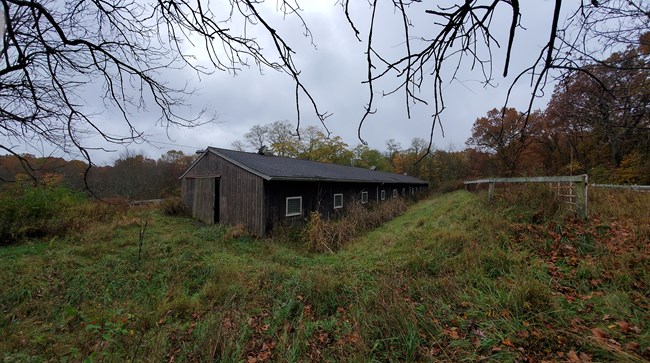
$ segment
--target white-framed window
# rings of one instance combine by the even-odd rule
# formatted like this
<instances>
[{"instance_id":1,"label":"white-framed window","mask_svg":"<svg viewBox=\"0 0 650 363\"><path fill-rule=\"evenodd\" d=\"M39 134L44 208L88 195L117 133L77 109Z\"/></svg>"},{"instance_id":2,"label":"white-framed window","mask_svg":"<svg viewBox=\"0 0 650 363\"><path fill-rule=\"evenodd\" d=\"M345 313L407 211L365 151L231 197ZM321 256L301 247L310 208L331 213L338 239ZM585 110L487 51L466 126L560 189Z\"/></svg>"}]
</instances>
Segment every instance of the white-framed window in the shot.
<instances>
[{"instance_id":1,"label":"white-framed window","mask_svg":"<svg viewBox=\"0 0 650 363\"><path fill-rule=\"evenodd\" d=\"M362 191L361 194L361 203L363 204L368 203L368 191Z\"/></svg>"},{"instance_id":2,"label":"white-framed window","mask_svg":"<svg viewBox=\"0 0 650 363\"><path fill-rule=\"evenodd\" d=\"M406 189L404 188L402 188L402 196L406 196Z\"/></svg>"},{"instance_id":3,"label":"white-framed window","mask_svg":"<svg viewBox=\"0 0 650 363\"><path fill-rule=\"evenodd\" d=\"M410 187L411 196L413 196L415 193L415 189L414 187Z\"/></svg>"},{"instance_id":4,"label":"white-framed window","mask_svg":"<svg viewBox=\"0 0 650 363\"><path fill-rule=\"evenodd\" d=\"M393 198L397 198L399 194L398 195L398 191L397 189L393 189L393 193L392 194Z\"/></svg>"},{"instance_id":5,"label":"white-framed window","mask_svg":"<svg viewBox=\"0 0 650 363\"><path fill-rule=\"evenodd\" d=\"M381 198L380 198L383 202L386 198L386 195L385 190L381 190Z\"/></svg>"},{"instance_id":6,"label":"white-framed window","mask_svg":"<svg viewBox=\"0 0 650 363\"><path fill-rule=\"evenodd\" d=\"M302 213L302 197L300 196L295 196L293 197L287 197L286 200L286 210L285 217L301 215Z\"/></svg>"},{"instance_id":7,"label":"white-framed window","mask_svg":"<svg viewBox=\"0 0 650 363\"><path fill-rule=\"evenodd\" d=\"M343 194L339 193L338 194L334 194L334 209L338 209L343 207Z\"/></svg>"}]
</instances>

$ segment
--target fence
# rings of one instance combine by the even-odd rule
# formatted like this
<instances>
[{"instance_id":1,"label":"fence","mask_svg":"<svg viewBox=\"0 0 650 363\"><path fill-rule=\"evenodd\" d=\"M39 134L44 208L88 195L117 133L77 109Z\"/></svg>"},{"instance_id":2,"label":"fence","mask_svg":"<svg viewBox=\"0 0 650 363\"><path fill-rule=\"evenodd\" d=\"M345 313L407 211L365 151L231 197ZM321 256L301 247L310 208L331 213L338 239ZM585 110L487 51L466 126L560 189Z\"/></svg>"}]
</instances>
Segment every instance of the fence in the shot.
<instances>
[{"instance_id":1,"label":"fence","mask_svg":"<svg viewBox=\"0 0 650 363\"><path fill-rule=\"evenodd\" d=\"M493 178L465 181L464 183L467 190L472 185L488 184L488 200L493 199L495 184L500 183L547 183L564 202L575 206L578 216L583 219L587 217L588 191L588 177L586 174L577 176L555 176L533 177L501 178Z\"/></svg>"},{"instance_id":2,"label":"fence","mask_svg":"<svg viewBox=\"0 0 650 363\"><path fill-rule=\"evenodd\" d=\"M591 184L592 187L599 188L621 189L634 191L645 192L650 192L650 185L625 185L603 184Z\"/></svg>"}]
</instances>

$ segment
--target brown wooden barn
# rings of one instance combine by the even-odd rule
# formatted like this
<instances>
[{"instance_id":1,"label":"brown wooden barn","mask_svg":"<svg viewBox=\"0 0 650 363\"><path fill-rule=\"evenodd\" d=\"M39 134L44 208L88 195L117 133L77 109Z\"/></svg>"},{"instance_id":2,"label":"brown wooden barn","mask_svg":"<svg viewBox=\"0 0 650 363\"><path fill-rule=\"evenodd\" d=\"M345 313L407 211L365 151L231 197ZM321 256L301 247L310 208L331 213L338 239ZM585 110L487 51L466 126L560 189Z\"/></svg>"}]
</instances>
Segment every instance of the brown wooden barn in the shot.
<instances>
[{"instance_id":1,"label":"brown wooden barn","mask_svg":"<svg viewBox=\"0 0 650 363\"><path fill-rule=\"evenodd\" d=\"M181 191L182 203L191 211L192 216L208 224L219 223L230 225L242 224L254 235L262 236L279 224L301 222L313 211L318 211L326 218L342 211L352 202L375 203L395 197L414 197L426 189L428 183L414 177L359 168L263 154L207 147L180 178L182 182Z\"/></svg>"}]
</instances>

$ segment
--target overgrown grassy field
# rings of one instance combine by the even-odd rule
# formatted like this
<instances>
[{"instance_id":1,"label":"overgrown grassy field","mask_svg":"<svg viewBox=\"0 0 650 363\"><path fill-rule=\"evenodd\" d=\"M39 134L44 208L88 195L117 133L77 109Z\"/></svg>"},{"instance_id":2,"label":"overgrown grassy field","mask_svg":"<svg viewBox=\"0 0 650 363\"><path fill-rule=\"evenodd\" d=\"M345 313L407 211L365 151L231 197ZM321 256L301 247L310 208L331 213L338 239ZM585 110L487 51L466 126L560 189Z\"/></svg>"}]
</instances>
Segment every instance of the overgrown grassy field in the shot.
<instances>
[{"instance_id":1,"label":"overgrown grassy field","mask_svg":"<svg viewBox=\"0 0 650 363\"><path fill-rule=\"evenodd\" d=\"M650 193L632 195L593 191L591 220L583 223L555 212L549 215L550 206L507 198L488 206L484 195L456 192L430 198L413 205L405 214L346 244L334 253L314 253L290 237L256 240L221 226L204 226L188 218L166 216L154 209L131 209L122 216L67 237L29 241L0 248L0 357L6 361L219 361L223 362L392 361L641 361L650 358L649 268ZM140 245L140 233L146 221L147 227Z\"/></svg>"}]
</instances>

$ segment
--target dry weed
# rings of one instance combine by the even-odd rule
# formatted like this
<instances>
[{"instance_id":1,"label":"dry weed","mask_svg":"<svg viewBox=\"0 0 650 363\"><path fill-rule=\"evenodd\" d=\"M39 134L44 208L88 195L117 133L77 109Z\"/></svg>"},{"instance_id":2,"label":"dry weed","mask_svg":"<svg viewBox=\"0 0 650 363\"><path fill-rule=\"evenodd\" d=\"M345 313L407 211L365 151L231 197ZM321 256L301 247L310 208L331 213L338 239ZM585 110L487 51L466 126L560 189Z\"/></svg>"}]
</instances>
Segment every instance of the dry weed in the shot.
<instances>
[{"instance_id":1,"label":"dry weed","mask_svg":"<svg viewBox=\"0 0 650 363\"><path fill-rule=\"evenodd\" d=\"M377 227L383 223L400 215L406 211L407 207L406 201L398 198L373 206L369 207L356 203L350 206L344 216L337 220L326 220L317 212L312 212L308 223L306 227L306 233L307 243L310 249L317 252L333 252L339 249L346 243L357 236L366 231Z\"/></svg>"}]
</instances>

